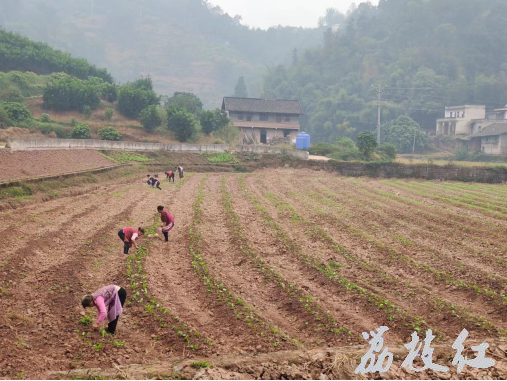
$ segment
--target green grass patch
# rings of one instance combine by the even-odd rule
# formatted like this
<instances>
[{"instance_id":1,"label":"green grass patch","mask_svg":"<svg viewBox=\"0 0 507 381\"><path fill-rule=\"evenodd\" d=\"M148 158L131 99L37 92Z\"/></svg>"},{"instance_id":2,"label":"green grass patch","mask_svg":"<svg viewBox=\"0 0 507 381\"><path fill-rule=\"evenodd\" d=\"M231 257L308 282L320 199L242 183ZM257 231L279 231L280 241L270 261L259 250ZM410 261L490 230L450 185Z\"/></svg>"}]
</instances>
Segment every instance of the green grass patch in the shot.
<instances>
[{"instance_id":1,"label":"green grass patch","mask_svg":"<svg viewBox=\"0 0 507 381\"><path fill-rule=\"evenodd\" d=\"M112 161L121 163L138 162L145 163L151 161L151 159L150 159L144 155L138 153L130 152L113 152L108 155L104 153L102 153L102 155Z\"/></svg>"},{"instance_id":2,"label":"green grass patch","mask_svg":"<svg viewBox=\"0 0 507 381\"><path fill-rule=\"evenodd\" d=\"M225 152L221 153L216 153L210 154L204 153L200 154L207 159L206 160L212 163L228 163L235 164L239 163L238 159L235 156L228 152Z\"/></svg>"}]
</instances>

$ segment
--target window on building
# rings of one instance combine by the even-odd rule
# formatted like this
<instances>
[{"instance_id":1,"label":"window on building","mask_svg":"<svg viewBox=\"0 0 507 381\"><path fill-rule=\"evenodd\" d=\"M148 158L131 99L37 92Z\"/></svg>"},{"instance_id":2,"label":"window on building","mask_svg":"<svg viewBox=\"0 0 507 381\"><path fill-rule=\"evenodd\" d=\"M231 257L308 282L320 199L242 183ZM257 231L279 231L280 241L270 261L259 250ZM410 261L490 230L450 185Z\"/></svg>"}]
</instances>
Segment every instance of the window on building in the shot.
<instances>
[{"instance_id":1,"label":"window on building","mask_svg":"<svg viewBox=\"0 0 507 381\"><path fill-rule=\"evenodd\" d=\"M242 120L241 121L244 119L244 115L242 113L238 113L237 116L238 120Z\"/></svg>"},{"instance_id":2,"label":"window on building","mask_svg":"<svg viewBox=\"0 0 507 381\"><path fill-rule=\"evenodd\" d=\"M268 121L269 119L269 114L267 113L261 113L260 116L260 121Z\"/></svg>"},{"instance_id":3,"label":"window on building","mask_svg":"<svg viewBox=\"0 0 507 381\"><path fill-rule=\"evenodd\" d=\"M284 114L284 122L286 123L290 123L291 118L290 115L286 114L285 116Z\"/></svg>"},{"instance_id":4,"label":"window on building","mask_svg":"<svg viewBox=\"0 0 507 381\"><path fill-rule=\"evenodd\" d=\"M246 117L246 121L252 121L252 115L251 114L247 114Z\"/></svg>"},{"instance_id":5,"label":"window on building","mask_svg":"<svg viewBox=\"0 0 507 381\"><path fill-rule=\"evenodd\" d=\"M291 131L292 130L283 130L284 137L286 138L290 135Z\"/></svg>"},{"instance_id":6,"label":"window on building","mask_svg":"<svg viewBox=\"0 0 507 381\"><path fill-rule=\"evenodd\" d=\"M281 114L277 114L276 117L276 121L277 123L281 123L282 121L282 116Z\"/></svg>"}]
</instances>

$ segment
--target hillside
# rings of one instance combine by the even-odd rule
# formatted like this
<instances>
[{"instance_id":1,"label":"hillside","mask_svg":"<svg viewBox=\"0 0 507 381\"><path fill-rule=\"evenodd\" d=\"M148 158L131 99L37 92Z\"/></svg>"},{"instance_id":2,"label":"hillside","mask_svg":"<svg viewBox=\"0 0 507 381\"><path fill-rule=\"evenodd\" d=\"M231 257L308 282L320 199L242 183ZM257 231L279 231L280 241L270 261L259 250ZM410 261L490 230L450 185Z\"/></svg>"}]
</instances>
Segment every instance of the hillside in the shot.
<instances>
[{"instance_id":1,"label":"hillside","mask_svg":"<svg viewBox=\"0 0 507 381\"><path fill-rule=\"evenodd\" d=\"M300 99L306 114L302 128L312 133L313 140L334 141L343 136L356 137L360 131L374 131L377 123L377 87L382 87L382 123L388 122L406 113L426 131L434 131L436 118L443 116L444 106L467 104L485 104L489 109L507 104L507 38L503 28L507 23L507 3L502 0L382 0L378 7L367 3L361 4L347 19L343 27L335 32L327 30L322 47L306 50L301 56L297 65L286 65L270 69L265 81L265 96L271 98ZM411 153L413 133L407 137ZM424 143L418 139L417 145Z\"/></svg>"},{"instance_id":2,"label":"hillside","mask_svg":"<svg viewBox=\"0 0 507 381\"><path fill-rule=\"evenodd\" d=\"M206 107L216 107L223 95L230 95L239 76L245 76L250 96L259 96L262 90L262 74L266 67L290 62L294 48L301 50L318 44L322 34L321 29L272 28L267 31L250 29L240 24L240 18L227 15L220 9L200 0L187 1L183 0L147 0L140 4L132 0L124 1L114 0L95 2L92 10L89 3L75 0L21 0L0 2L0 24L8 30L18 31L32 39L45 42L79 57L83 57L101 67L106 67L118 81L124 82L135 79L141 75L149 75L153 78L156 92L170 96L176 91L194 92L202 99Z\"/></svg>"}]
</instances>

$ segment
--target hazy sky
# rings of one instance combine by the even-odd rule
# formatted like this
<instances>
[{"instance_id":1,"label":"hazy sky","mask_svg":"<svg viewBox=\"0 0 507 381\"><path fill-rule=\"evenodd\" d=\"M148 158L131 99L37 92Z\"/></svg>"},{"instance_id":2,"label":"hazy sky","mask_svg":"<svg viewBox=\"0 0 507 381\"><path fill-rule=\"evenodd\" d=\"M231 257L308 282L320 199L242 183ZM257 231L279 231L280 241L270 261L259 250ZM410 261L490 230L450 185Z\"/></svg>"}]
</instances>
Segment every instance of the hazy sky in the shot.
<instances>
[{"instance_id":1,"label":"hazy sky","mask_svg":"<svg viewBox=\"0 0 507 381\"><path fill-rule=\"evenodd\" d=\"M265 29L276 25L288 26L317 27L318 19L325 13L326 7L338 8L341 12L345 13L353 2L358 4L364 1L344 0L209 0L210 3L220 6L223 10L231 16L238 14L242 16L244 24L254 27L259 27ZM372 4L378 5L378 0L371 0Z\"/></svg>"}]
</instances>

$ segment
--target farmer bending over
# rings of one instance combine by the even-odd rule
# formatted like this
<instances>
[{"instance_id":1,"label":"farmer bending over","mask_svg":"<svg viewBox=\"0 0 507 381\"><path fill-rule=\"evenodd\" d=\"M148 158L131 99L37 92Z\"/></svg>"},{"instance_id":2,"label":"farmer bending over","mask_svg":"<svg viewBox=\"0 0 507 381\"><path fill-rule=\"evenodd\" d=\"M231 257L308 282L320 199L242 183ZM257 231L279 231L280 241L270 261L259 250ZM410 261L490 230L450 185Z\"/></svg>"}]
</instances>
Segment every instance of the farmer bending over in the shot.
<instances>
[{"instance_id":1,"label":"farmer bending over","mask_svg":"<svg viewBox=\"0 0 507 381\"><path fill-rule=\"evenodd\" d=\"M166 178L170 180L168 181L171 182L171 178L174 184L175 180L175 175L173 171L169 171L167 172L166 173Z\"/></svg>"},{"instance_id":2,"label":"farmer bending over","mask_svg":"<svg viewBox=\"0 0 507 381\"><path fill-rule=\"evenodd\" d=\"M124 242L124 254L128 254L129 250L129 249L133 244L134 246L137 251L138 247L136 241L139 237L145 234L145 230L144 229L140 227L137 229L130 227L126 227L128 228L121 229L118 233L119 238Z\"/></svg>"},{"instance_id":3,"label":"farmer bending over","mask_svg":"<svg viewBox=\"0 0 507 381\"><path fill-rule=\"evenodd\" d=\"M119 286L114 285L110 285L101 288L94 293L85 296L82 300L82 304L83 308L92 307L97 307L97 320L96 324L97 326L102 323L107 316L109 324L106 332L114 336L119 317L122 313L122 308L126 300L127 295L125 289Z\"/></svg>"},{"instance_id":4,"label":"farmer bending over","mask_svg":"<svg viewBox=\"0 0 507 381\"><path fill-rule=\"evenodd\" d=\"M168 242L168 234L172 229L174 226L174 218L169 212L165 211L163 206L158 206L157 210L161 215L161 219L163 227L162 226L162 231L165 238L165 241Z\"/></svg>"},{"instance_id":5,"label":"farmer bending over","mask_svg":"<svg viewBox=\"0 0 507 381\"><path fill-rule=\"evenodd\" d=\"M183 168L184 167L178 166L177 166L176 170L177 170L179 174L179 178L182 179L184 177Z\"/></svg>"}]
</instances>

